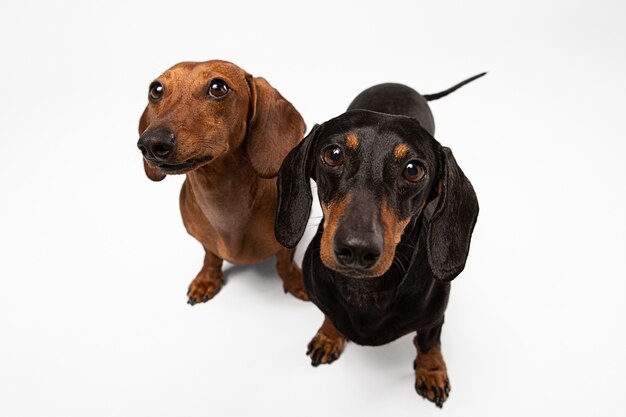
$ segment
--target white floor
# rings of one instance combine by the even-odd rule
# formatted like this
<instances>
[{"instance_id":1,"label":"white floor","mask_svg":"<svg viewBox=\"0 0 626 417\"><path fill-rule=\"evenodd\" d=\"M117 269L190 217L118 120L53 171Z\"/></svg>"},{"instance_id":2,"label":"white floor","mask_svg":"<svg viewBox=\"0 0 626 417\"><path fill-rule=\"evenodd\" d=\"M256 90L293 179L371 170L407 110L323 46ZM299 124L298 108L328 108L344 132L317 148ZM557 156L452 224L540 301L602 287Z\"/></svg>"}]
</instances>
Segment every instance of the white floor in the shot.
<instances>
[{"instance_id":1,"label":"white floor","mask_svg":"<svg viewBox=\"0 0 626 417\"><path fill-rule=\"evenodd\" d=\"M407 9L399 2L315 2L315 6L265 2L238 3L122 2L100 6L78 1L63 5L40 1L0 5L0 401L0 416L250 416L257 415L430 416L626 415L622 392L626 366L624 253L626 248L625 191L626 30L622 20L626 10L622 2L432 2ZM481 210L466 271L455 281L443 333L443 349L454 389L442 412L414 392L411 335L379 348L348 345L341 359L332 365L312 368L304 350L323 319L316 307L283 294L271 262L255 267L226 266L228 284L212 302L192 307L186 304L185 291L202 262L201 248L182 228L177 203L181 176L153 184L143 176L140 154L136 148L137 126L151 79L178 61L225 58L268 80L301 111L309 126L339 114L362 89L383 81L404 82L425 93L438 92L482 70L490 74L432 105L440 141L450 147L479 194Z\"/></svg>"}]
</instances>

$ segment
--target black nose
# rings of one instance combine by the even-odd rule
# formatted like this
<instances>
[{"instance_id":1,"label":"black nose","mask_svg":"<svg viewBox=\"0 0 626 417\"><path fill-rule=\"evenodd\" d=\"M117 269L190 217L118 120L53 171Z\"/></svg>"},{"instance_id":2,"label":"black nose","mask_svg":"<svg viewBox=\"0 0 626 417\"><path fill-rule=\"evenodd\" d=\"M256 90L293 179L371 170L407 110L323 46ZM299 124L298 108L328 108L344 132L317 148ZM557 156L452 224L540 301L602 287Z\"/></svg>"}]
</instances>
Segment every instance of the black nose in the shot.
<instances>
[{"instance_id":1,"label":"black nose","mask_svg":"<svg viewBox=\"0 0 626 417\"><path fill-rule=\"evenodd\" d=\"M157 129L155 130L147 131L142 134L137 144L143 155L146 158L153 161L162 162L168 158L174 149L176 144L176 139L174 133L164 129Z\"/></svg>"},{"instance_id":2,"label":"black nose","mask_svg":"<svg viewBox=\"0 0 626 417\"><path fill-rule=\"evenodd\" d=\"M334 248L336 258L342 265L351 268L366 270L371 269L377 262L382 252L383 241L380 235L376 233L350 233L350 231L345 229L339 229L335 235Z\"/></svg>"}]
</instances>

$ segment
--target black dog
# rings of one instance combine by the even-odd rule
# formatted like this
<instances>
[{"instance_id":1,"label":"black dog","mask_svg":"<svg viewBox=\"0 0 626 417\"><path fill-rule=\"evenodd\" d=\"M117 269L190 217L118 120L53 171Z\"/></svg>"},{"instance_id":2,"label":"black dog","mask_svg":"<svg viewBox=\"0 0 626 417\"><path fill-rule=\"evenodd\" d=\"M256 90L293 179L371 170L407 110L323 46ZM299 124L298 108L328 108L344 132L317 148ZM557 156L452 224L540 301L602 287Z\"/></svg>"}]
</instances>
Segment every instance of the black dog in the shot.
<instances>
[{"instance_id":1,"label":"black dog","mask_svg":"<svg viewBox=\"0 0 626 417\"><path fill-rule=\"evenodd\" d=\"M326 315L324 323L307 347L313 364L331 363L339 357L347 339L363 345L382 345L417 330L414 342L418 353L415 362L417 392L440 407L447 398L450 390L446 367L440 348L440 336L452 280L464 269L472 233L478 214L478 203L472 186L457 164L450 150L434 139L434 121L427 102L444 96L485 73L467 80L441 93L422 96L407 86L396 84L381 84L365 90L351 104L346 113L313 128L309 134L284 160L278 179L279 205L275 232L279 242L290 248L296 245L304 233L312 202L309 178L316 180L324 217L304 256L303 267L305 288L310 298Z\"/></svg>"}]
</instances>

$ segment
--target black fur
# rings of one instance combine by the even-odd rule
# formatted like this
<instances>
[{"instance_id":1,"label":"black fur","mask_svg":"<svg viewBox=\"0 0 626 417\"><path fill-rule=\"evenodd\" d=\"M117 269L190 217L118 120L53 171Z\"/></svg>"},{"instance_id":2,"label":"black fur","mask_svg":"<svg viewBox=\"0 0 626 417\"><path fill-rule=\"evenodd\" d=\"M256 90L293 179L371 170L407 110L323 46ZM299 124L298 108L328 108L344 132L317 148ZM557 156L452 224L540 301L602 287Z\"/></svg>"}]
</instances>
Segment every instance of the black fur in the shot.
<instances>
[{"instance_id":1,"label":"black fur","mask_svg":"<svg viewBox=\"0 0 626 417\"><path fill-rule=\"evenodd\" d=\"M435 99L456 89L466 81L446 92L424 97L407 86L396 84L384 84L371 87L357 96L346 113L313 128L311 132L285 159L278 178L279 200L276 229L277 240L289 248L295 246L301 238L308 220L312 200L309 178L316 179L320 201L326 204L350 194L351 201L340 222L341 227L350 227L353 218L360 217L380 222L380 208L383 200L389 205L398 219L409 220L401 240L396 247L392 266L380 277L362 278L340 273L325 266L320 260L320 243L323 231L323 219L307 250L302 265L305 287L310 298L330 319L337 329L350 340L363 345L382 345L413 331L418 331L417 342L424 352L438 342L450 290L450 283L464 268L473 229L478 213L478 203L471 184L457 164L450 149L443 147L434 138L434 121L426 99ZM332 168L321 162L320 154L330 144L342 147L346 159L340 169ZM419 160L427 173L420 183L410 183L404 179L403 172L407 161ZM409 145L408 156L399 160L393 155L394 149L400 142ZM345 136L351 132L360 140L357 149L349 149L344 145Z\"/></svg>"}]
</instances>

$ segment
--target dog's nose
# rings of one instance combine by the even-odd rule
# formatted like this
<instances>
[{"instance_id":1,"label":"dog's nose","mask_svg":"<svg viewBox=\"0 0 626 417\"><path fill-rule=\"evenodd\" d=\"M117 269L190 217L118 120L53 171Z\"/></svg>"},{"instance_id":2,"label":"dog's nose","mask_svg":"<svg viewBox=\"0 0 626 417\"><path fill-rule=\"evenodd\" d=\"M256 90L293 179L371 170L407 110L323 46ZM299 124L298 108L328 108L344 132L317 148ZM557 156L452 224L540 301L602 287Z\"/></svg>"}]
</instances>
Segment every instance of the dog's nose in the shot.
<instances>
[{"instance_id":1,"label":"dog's nose","mask_svg":"<svg viewBox=\"0 0 626 417\"><path fill-rule=\"evenodd\" d=\"M141 136L137 144L138 147L141 151L144 157L151 160L161 162L167 160L174 149L176 144L176 139L174 133L164 129L155 130L144 132Z\"/></svg>"},{"instance_id":2,"label":"dog's nose","mask_svg":"<svg viewBox=\"0 0 626 417\"><path fill-rule=\"evenodd\" d=\"M350 234L348 230L339 230L335 236L334 249L336 258L343 266L365 270L372 269L380 257L382 250L383 243L380 235L376 233L368 233Z\"/></svg>"}]
</instances>

